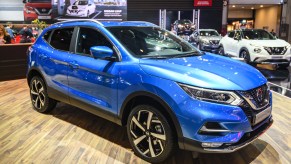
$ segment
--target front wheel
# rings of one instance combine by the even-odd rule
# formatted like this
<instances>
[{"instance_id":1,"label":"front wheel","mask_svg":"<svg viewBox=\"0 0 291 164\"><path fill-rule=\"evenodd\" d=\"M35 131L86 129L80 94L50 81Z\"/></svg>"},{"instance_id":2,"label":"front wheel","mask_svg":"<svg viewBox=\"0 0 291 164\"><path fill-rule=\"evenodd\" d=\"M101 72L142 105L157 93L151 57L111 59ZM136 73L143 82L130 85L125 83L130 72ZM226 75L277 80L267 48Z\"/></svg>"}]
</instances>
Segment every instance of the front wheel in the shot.
<instances>
[{"instance_id":1,"label":"front wheel","mask_svg":"<svg viewBox=\"0 0 291 164\"><path fill-rule=\"evenodd\" d=\"M218 52L219 55L224 56L225 54L223 46L220 46Z\"/></svg>"},{"instance_id":2,"label":"front wheel","mask_svg":"<svg viewBox=\"0 0 291 164\"><path fill-rule=\"evenodd\" d=\"M243 58L244 59L246 63L250 63L250 56L248 51L246 50L242 50L240 53L240 58Z\"/></svg>"},{"instance_id":3,"label":"front wheel","mask_svg":"<svg viewBox=\"0 0 291 164\"><path fill-rule=\"evenodd\" d=\"M38 76L35 76L31 79L30 84L30 95L32 104L34 109L39 112L44 113L49 111L56 107L57 101L48 97L48 95L46 87L44 82L43 79Z\"/></svg>"},{"instance_id":4,"label":"front wheel","mask_svg":"<svg viewBox=\"0 0 291 164\"><path fill-rule=\"evenodd\" d=\"M136 155L149 162L155 163L162 162L170 156L174 150L175 146L175 142L173 132L168 121L162 113L155 108L151 106L147 105L137 105L131 112L128 118L127 125L127 132L130 143Z\"/></svg>"}]
</instances>

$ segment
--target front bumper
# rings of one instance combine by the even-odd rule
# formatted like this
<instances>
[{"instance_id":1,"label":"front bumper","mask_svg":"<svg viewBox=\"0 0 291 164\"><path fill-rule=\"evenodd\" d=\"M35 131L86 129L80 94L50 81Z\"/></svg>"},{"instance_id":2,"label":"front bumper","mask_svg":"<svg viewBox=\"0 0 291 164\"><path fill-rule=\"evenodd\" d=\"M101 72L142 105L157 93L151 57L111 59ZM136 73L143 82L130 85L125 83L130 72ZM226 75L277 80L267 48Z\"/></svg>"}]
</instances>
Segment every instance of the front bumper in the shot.
<instances>
[{"instance_id":1,"label":"front bumper","mask_svg":"<svg viewBox=\"0 0 291 164\"><path fill-rule=\"evenodd\" d=\"M258 125L258 128L251 132L247 133L245 133L241 139L237 142L232 144L225 144L221 146L218 148L204 148L201 146L202 142L200 142L186 138L185 137L181 140L182 142L183 143L179 143L180 148L186 150L190 151L194 151L204 153L230 153L240 149L248 145L258 138L261 135L273 124L273 120L271 114L270 116Z\"/></svg>"},{"instance_id":2,"label":"front bumper","mask_svg":"<svg viewBox=\"0 0 291 164\"><path fill-rule=\"evenodd\" d=\"M201 50L204 51L215 53L218 53L219 47L219 45L214 45L208 44L210 45L202 44L201 45Z\"/></svg>"},{"instance_id":3,"label":"front bumper","mask_svg":"<svg viewBox=\"0 0 291 164\"><path fill-rule=\"evenodd\" d=\"M87 15L86 10L82 10L78 12L79 11L72 10L71 11L67 11L66 15L68 16L81 17L86 17Z\"/></svg>"}]
</instances>

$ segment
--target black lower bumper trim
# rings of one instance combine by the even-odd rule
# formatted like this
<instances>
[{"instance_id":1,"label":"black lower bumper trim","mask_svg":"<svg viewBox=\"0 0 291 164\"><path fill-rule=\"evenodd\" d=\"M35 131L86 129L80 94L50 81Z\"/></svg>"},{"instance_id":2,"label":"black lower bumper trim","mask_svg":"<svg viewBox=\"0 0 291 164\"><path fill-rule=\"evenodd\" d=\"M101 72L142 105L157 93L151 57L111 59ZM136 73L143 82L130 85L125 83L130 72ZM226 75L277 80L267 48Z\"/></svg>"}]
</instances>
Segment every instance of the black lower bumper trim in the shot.
<instances>
[{"instance_id":1,"label":"black lower bumper trim","mask_svg":"<svg viewBox=\"0 0 291 164\"><path fill-rule=\"evenodd\" d=\"M241 138L239 142L231 144L224 144L221 146L217 148L204 148L201 146L201 142L200 142L185 138L183 140L183 144L179 144L181 149L187 150L190 151L194 151L204 153L230 153L242 148L246 146L251 143L261 135L272 125L273 121L272 117L269 117L269 118L265 120L265 122L262 126L251 132L247 133ZM183 145L183 147L180 146Z\"/></svg>"}]
</instances>

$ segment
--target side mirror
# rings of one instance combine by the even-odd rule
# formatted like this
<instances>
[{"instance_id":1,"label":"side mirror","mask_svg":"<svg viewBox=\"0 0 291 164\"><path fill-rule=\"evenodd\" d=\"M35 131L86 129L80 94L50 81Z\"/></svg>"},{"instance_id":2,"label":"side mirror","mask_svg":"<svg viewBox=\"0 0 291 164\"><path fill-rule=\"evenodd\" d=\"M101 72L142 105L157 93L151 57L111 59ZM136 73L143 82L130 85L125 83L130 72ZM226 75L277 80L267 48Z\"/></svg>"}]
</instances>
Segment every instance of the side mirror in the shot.
<instances>
[{"instance_id":1,"label":"side mirror","mask_svg":"<svg viewBox=\"0 0 291 164\"><path fill-rule=\"evenodd\" d=\"M27 0L23 0L23 3L27 3Z\"/></svg>"},{"instance_id":2,"label":"side mirror","mask_svg":"<svg viewBox=\"0 0 291 164\"><path fill-rule=\"evenodd\" d=\"M110 48L106 46L94 46L90 48L91 55L96 59L98 58L102 58L104 59L108 58L112 58L113 54L113 50Z\"/></svg>"},{"instance_id":3,"label":"side mirror","mask_svg":"<svg viewBox=\"0 0 291 164\"><path fill-rule=\"evenodd\" d=\"M91 4L87 5L89 6L93 5Z\"/></svg>"}]
</instances>

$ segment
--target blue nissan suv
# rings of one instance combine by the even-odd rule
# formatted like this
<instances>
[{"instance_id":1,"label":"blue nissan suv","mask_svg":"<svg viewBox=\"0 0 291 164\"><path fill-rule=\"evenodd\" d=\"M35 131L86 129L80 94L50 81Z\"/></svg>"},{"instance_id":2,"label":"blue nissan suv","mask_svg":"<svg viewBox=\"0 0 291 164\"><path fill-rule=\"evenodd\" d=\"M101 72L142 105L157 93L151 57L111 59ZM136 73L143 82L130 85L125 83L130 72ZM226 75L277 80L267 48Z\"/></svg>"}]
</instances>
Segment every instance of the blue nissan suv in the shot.
<instances>
[{"instance_id":1,"label":"blue nissan suv","mask_svg":"<svg viewBox=\"0 0 291 164\"><path fill-rule=\"evenodd\" d=\"M59 101L75 106L126 127L129 141L136 155L149 162L161 162L168 158L177 147L191 151L208 153L215 152L227 153L232 152L249 144L270 127L272 123L272 95L268 88L266 79L260 72L247 64L224 57L202 52L197 49L182 39L163 29L151 23L145 22L100 22L92 20L77 20L56 23L45 29L36 41L28 50L28 64L27 79L30 89L30 94L33 107L36 111L43 113L52 110Z\"/></svg>"}]
</instances>

